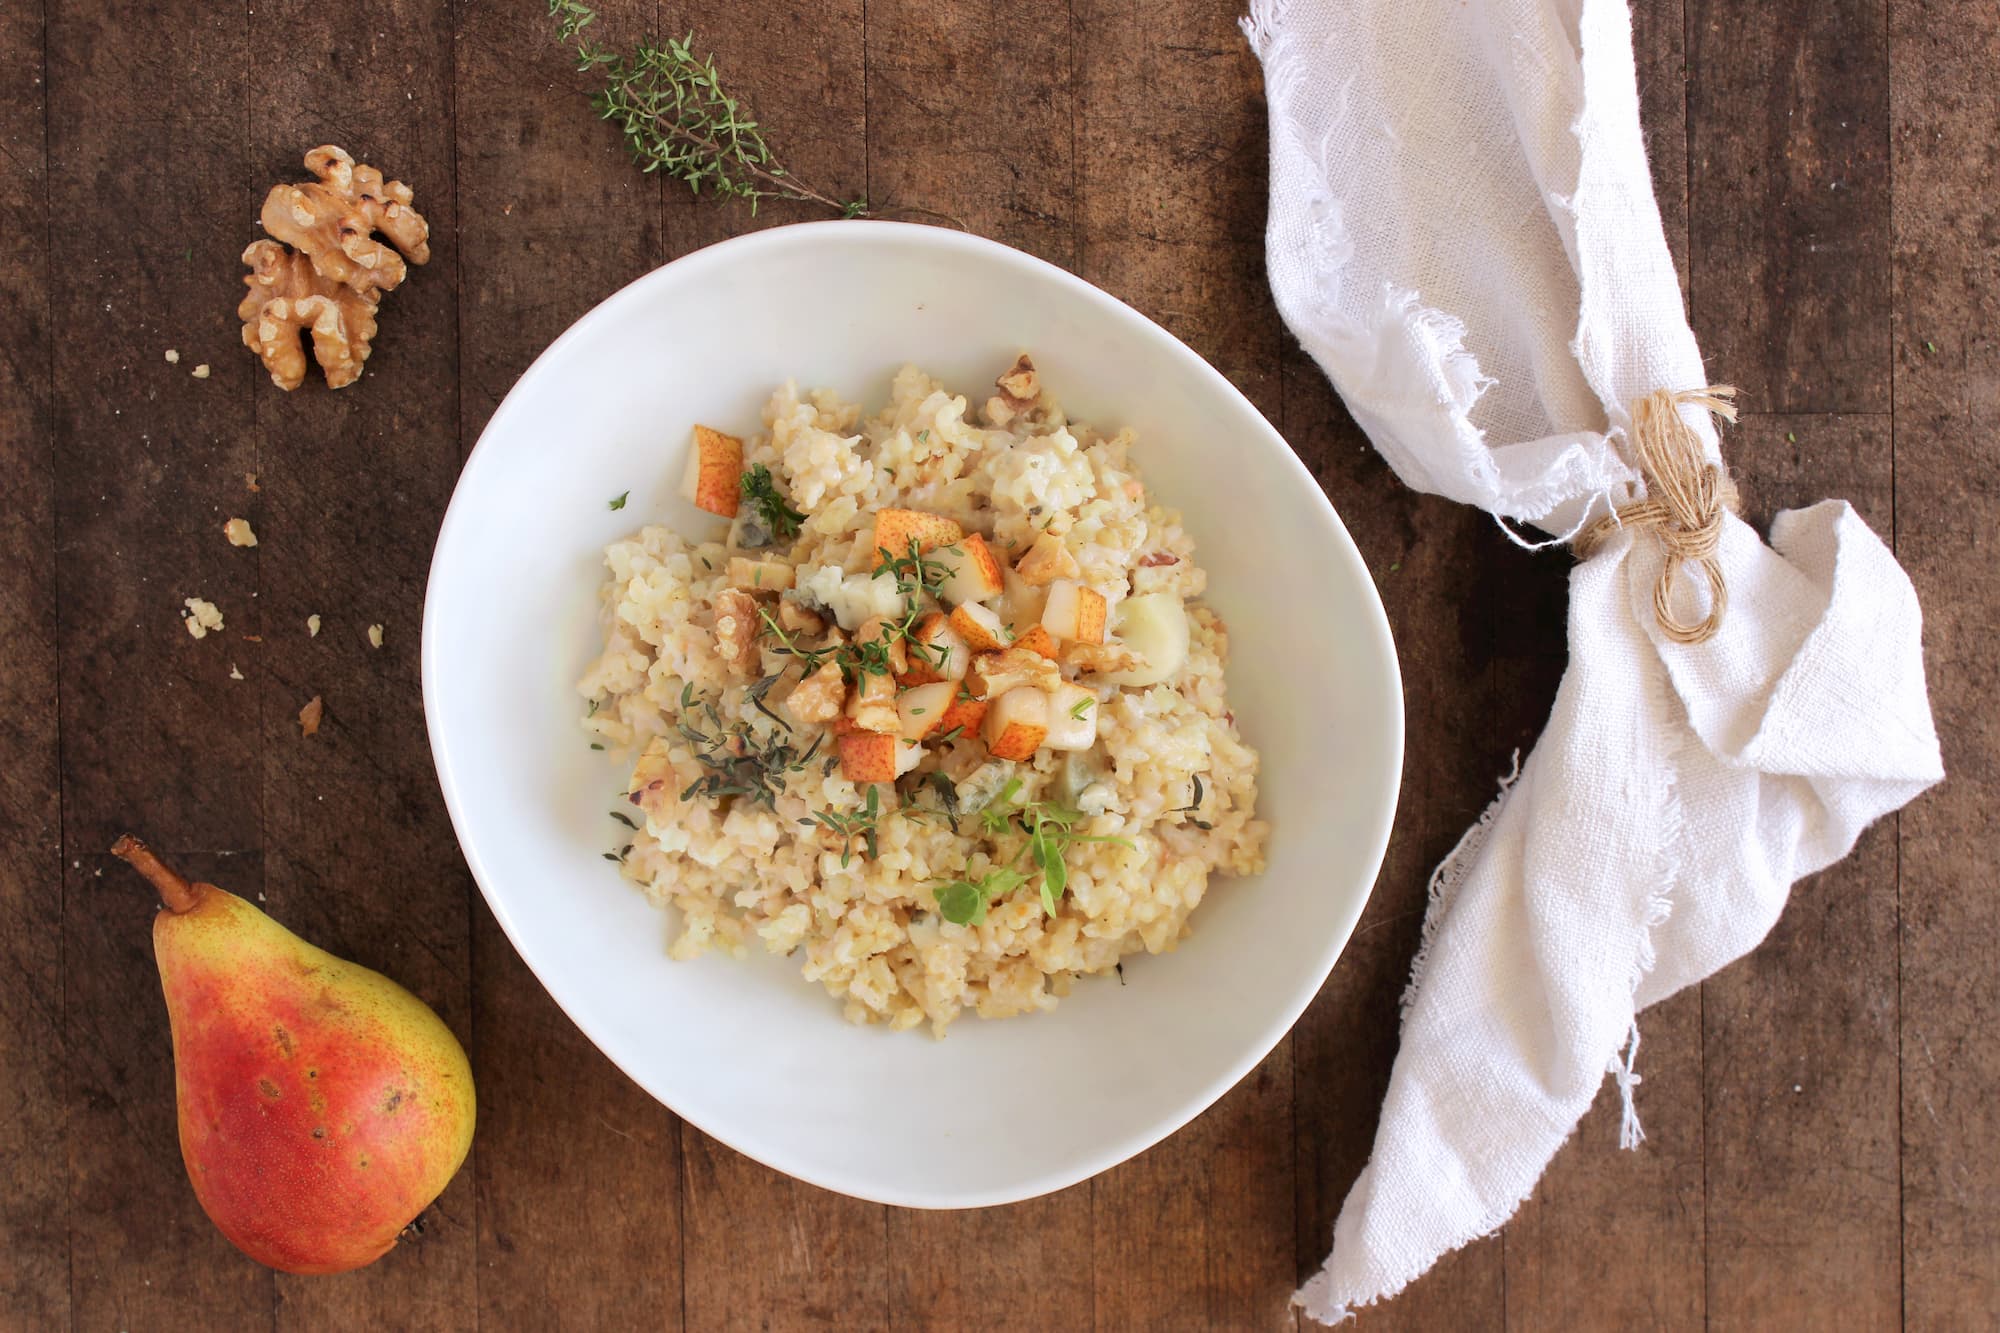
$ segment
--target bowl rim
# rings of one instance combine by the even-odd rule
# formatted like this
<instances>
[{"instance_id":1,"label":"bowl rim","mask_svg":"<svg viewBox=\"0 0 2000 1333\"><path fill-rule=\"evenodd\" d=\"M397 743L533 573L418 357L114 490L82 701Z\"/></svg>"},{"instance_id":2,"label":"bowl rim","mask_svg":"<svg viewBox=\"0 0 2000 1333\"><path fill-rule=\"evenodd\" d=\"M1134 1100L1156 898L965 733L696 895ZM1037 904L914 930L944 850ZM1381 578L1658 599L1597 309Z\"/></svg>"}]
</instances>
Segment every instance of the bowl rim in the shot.
<instances>
[{"instance_id":1,"label":"bowl rim","mask_svg":"<svg viewBox=\"0 0 2000 1333\"><path fill-rule=\"evenodd\" d=\"M878 218L805 222L758 229L690 251L637 277L596 303L546 346L509 388L464 459L436 539L426 583L420 657L427 740L456 841L477 886L512 947L567 1019L621 1072L682 1121L746 1156L807 1184L873 1203L925 1210L967 1209L1021 1203L1087 1181L1161 1143L1211 1108L1274 1050L1316 998L1349 941L1379 878L1397 811L1405 757L1406 707L1400 664L1385 608L1355 544L1316 478L1281 434L1228 378L1172 333L1137 309L1070 271L1001 242L954 229ZM474 838L440 717L438 651L432 629L442 564L459 528L471 523L464 485L501 426L519 409L521 392L568 345L658 288L776 248L885 243L980 255L1054 284L1142 338L1160 344L1167 357L1246 412L1291 478L1314 496L1318 518L1358 567L1369 589L1365 629L1385 658L1394 707L1389 710L1390 787L1365 855L1368 884L1344 922L1329 932L1313 975L1226 1068L1194 1095L1147 1124L1114 1137L1067 1169L1025 1173L1014 1187L916 1198L876 1187L863 1177L807 1162L768 1145L748 1147L727 1130L686 1113L601 1037L570 1005L489 881L492 874Z\"/></svg>"}]
</instances>

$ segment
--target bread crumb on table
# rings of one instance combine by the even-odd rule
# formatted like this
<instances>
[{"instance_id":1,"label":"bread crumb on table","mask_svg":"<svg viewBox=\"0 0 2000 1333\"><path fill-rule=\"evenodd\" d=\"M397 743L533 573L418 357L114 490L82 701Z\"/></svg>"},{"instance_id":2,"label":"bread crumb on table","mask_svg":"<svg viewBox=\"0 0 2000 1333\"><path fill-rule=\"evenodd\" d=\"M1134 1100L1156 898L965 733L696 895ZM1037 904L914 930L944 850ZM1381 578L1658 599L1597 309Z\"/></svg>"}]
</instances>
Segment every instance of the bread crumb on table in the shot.
<instances>
[{"instance_id":1,"label":"bread crumb on table","mask_svg":"<svg viewBox=\"0 0 2000 1333\"><path fill-rule=\"evenodd\" d=\"M184 622L191 636L197 639L205 638L210 631L220 631L224 626L224 616L214 604L198 597L184 598Z\"/></svg>"},{"instance_id":2,"label":"bread crumb on table","mask_svg":"<svg viewBox=\"0 0 2000 1333\"><path fill-rule=\"evenodd\" d=\"M199 379L206 379L210 377L211 369L207 363L197 364L191 373L194 378Z\"/></svg>"},{"instance_id":3,"label":"bread crumb on table","mask_svg":"<svg viewBox=\"0 0 2000 1333\"><path fill-rule=\"evenodd\" d=\"M246 679L236 665L232 663L230 671L230 679L240 681Z\"/></svg>"},{"instance_id":4,"label":"bread crumb on table","mask_svg":"<svg viewBox=\"0 0 2000 1333\"><path fill-rule=\"evenodd\" d=\"M367 638L373 648L380 649L384 644L384 630L382 624L371 624L367 630Z\"/></svg>"},{"instance_id":5,"label":"bread crumb on table","mask_svg":"<svg viewBox=\"0 0 2000 1333\"><path fill-rule=\"evenodd\" d=\"M300 711L298 718L304 738L317 734L323 715L323 701L321 696L314 695Z\"/></svg>"},{"instance_id":6,"label":"bread crumb on table","mask_svg":"<svg viewBox=\"0 0 2000 1333\"><path fill-rule=\"evenodd\" d=\"M244 473L244 480L247 490L253 493L260 491L256 473Z\"/></svg>"},{"instance_id":7,"label":"bread crumb on table","mask_svg":"<svg viewBox=\"0 0 2000 1333\"><path fill-rule=\"evenodd\" d=\"M258 545L258 540L249 522L241 517L232 517L224 524L224 532L231 545L238 547L254 547Z\"/></svg>"},{"instance_id":8,"label":"bread crumb on table","mask_svg":"<svg viewBox=\"0 0 2000 1333\"><path fill-rule=\"evenodd\" d=\"M164 357L167 363L172 364L179 364L180 356L176 349L170 348L165 350Z\"/></svg>"},{"instance_id":9,"label":"bread crumb on table","mask_svg":"<svg viewBox=\"0 0 2000 1333\"><path fill-rule=\"evenodd\" d=\"M315 613L309 615L306 620L309 636L316 637L320 631L321 625L321 617Z\"/></svg>"}]
</instances>

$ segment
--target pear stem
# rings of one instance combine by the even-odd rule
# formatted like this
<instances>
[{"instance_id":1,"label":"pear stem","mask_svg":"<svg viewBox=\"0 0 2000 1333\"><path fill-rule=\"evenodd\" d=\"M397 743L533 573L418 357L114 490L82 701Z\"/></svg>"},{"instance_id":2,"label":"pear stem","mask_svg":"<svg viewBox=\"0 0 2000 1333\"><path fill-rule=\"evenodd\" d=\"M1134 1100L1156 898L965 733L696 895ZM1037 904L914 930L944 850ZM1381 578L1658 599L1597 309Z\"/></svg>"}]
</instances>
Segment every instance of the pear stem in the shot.
<instances>
[{"instance_id":1,"label":"pear stem","mask_svg":"<svg viewBox=\"0 0 2000 1333\"><path fill-rule=\"evenodd\" d=\"M120 837L110 850L137 870L155 887L167 908L178 914L192 910L198 903L201 897L190 882L167 866L141 841L129 834Z\"/></svg>"}]
</instances>

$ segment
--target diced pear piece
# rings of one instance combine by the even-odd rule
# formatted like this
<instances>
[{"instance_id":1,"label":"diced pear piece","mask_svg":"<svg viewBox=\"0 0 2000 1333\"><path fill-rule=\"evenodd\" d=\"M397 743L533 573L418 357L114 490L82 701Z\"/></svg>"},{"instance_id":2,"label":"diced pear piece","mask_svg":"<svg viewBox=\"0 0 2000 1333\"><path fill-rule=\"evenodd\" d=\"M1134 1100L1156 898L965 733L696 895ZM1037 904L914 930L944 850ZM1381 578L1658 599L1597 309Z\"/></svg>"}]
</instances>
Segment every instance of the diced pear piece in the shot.
<instances>
[{"instance_id":1,"label":"diced pear piece","mask_svg":"<svg viewBox=\"0 0 2000 1333\"><path fill-rule=\"evenodd\" d=\"M1046 585L1059 578L1075 578L1080 571L1076 559L1068 550L1064 539L1051 532L1044 532L1038 535L1028 550L1016 561L1015 572L1026 582L1032 585Z\"/></svg>"},{"instance_id":2,"label":"diced pear piece","mask_svg":"<svg viewBox=\"0 0 2000 1333\"><path fill-rule=\"evenodd\" d=\"M896 703L900 724L898 733L905 741L920 741L937 731L949 712L958 687L956 682L947 681L917 685L901 694Z\"/></svg>"},{"instance_id":3,"label":"diced pear piece","mask_svg":"<svg viewBox=\"0 0 2000 1333\"><path fill-rule=\"evenodd\" d=\"M871 568L879 568L890 561L908 557L913 539L920 553L928 553L940 547L961 543L965 534L956 521L943 516L906 509L885 509L876 512L872 541L875 554Z\"/></svg>"},{"instance_id":4,"label":"diced pear piece","mask_svg":"<svg viewBox=\"0 0 2000 1333\"><path fill-rule=\"evenodd\" d=\"M1087 750L1096 745L1098 701L1094 692L1080 685L1066 682L1056 689L1050 697L1048 712L1048 732L1043 743L1047 748L1060 751Z\"/></svg>"},{"instance_id":5,"label":"diced pear piece","mask_svg":"<svg viewBox=\"0 0 2000 1333\"><path fill-rule=\"evenodd\" d=\"M696 424L681 484L682 495L701 510L723 517L735 518L740 500L743 450L743 440Z\"/></svg>"},{"instance_id":6,"label":"diced pear piece","mask_svg":"<svg viewBox=\"0 0 2000 1333\"><path fill-rule=\"evenodd\" d=\"M974 602L967 602L955 608L949 619L950 625L974 652L999 651L1007 645L1008 633L998 614L989 608Z\"/></svg>"},{"instance_id":7,"label":"diced pear piece","mask_svg":"<svg viewBox=\"0 0 2000 1333\"><path fill-rule=\"evenodd\" d=\"M1104 672L1097 677L1101 682L1124 686L1151 686L1169 678L1184 666L1189 648L1189 625L1185 607L1178 595L1170 593L1148 593L1125 598L1116 608L1113 625L1117 641L1140 655L1144 665L1132 670Z\"/></svg>"},{"instance_id":8,"label":"diced pear piece","mask_svg":"<svg viewBox=\"0 0 2000 1333\"><path fill-rule=\"evenodd\" d=\"M1016 639L1012 647L1026 650L1052 661L1057 660L1059 656L1057 646L1050 632L1042 624L1036 624Z\"/></svg>"},{"instance_id":9,"label":"diced pear piece","mask_svg":"<svg viewBox=\"0 0 2000 1333\"><path fill-rule=\"evenodd\" d=\"M1040 624L1057 639L1096 644L1104 641L1107 617L1106 599L1097 591L1071 579L1057 579L1051 583Z\"/></svg>"},{"instance_id":10,"label":"diced pear piece","mask_svg":"<svg viewBox=\"0 0 2000 1333\"><path fill-rule=\"evenodd\" d=\"M933 613L920 622L911 637L907 653L907 665L900 677L906 685L942 681L955 681L965 678L973 655L966 642L941 613Z\"/></svg>"},{"instance_id":11,"label":"diced pear piece","mask_svg":"<svg viewBox=\"0 0 2000 1333\"><path fill-rule=\"evenodd\" d=\"M943 737L955 732L959 735L971 735L980 731L986 714L990 706L986 700L972 698L956 690L948 707L938 724L938 736Z\"/></svg>"},{"instance_id":12,"label":"diced pear piece","mask_svg":"<svg viewBox=\"0 0 2000 1333\"><path fill-rule=\"evenodd\" d=\"M839 737L838 745L842 776L855 784L892 783L899 774L898 761L902 744L895 735L866 731L856 731Z\"/></svg>"},{"instance_id":13,"label":"diced pear piece","mask_svg":"<svg viewBox=\"0 0 2000 1333\"><path fill-rule=\"evenodd\" d=\"M981 534L967 534L956 546L941 548L936 558L952 570L939 589L944 600L955 605L983 602L1000 594L1004 586L1003 568Z\"/></svg>"},{"instance_id":14,"label":"diced pear piece","mask_svg":"<svg viewBox=\"0 0 2000 1333\"><path fill-rule=\"evenodd\" d=\"M1025 687L1012 690L993 700L984 720L983 732L989 753L998 758L1021 761L1031 759L1049 733L1050 696L1037 689Z\"/></svg>"}]
</instances>

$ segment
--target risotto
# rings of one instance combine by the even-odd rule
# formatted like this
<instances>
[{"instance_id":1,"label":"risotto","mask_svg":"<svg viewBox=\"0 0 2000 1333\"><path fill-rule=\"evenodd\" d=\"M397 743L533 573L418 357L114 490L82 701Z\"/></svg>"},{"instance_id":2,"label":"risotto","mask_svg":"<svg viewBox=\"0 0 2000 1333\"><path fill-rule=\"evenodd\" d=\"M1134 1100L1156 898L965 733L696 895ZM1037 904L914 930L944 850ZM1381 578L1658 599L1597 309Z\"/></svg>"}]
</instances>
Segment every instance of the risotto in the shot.
<instances>
[{"instance_id":1,"label":"risotto","mask_svg":"<svg viewBox=\"0 0 2000 1333\"><path fill-rule=\"evenodd\" d=\"M1080 975L1111 972L1127 954L1173 950L1215 875L1260 872L1267 826L1254 817L1258 755L1240 739L1225 693L1226 625L1201 599L1206 581L1177 513L1152 502L1136 470L1134 434L1070 422L1023 355L978 410L914 366L894 376L887 405L873 417L829 392L780 387L764 411L764 432L747 441L696 426L682 489L691 502L729 524L725 540L700 541L654 525L608 547L602 598L603 651L580 681L589 734L629 771L629 846L611 854L654 902L679 910L673 958L756 947L798 957L804 977L841 999L850 1020L942 1031L965 1010L993 1019L1051 1009Z\"/></svg>"}]
</instances>

